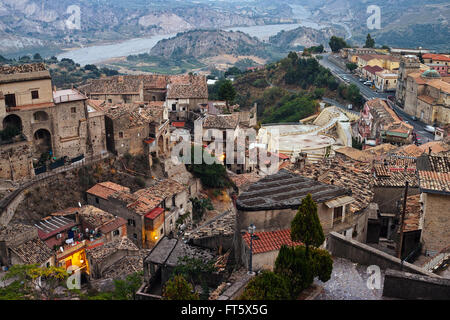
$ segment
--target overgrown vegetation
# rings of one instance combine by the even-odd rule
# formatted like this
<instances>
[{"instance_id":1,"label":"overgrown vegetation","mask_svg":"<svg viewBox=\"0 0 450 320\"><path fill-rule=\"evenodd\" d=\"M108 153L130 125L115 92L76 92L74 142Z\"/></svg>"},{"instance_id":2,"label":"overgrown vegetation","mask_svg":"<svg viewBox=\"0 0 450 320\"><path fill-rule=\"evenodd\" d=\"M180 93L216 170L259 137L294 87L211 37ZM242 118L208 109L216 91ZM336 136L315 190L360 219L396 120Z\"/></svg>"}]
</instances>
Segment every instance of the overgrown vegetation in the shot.
<instances>
[{"instance_id":1,"label":"overgrown vegetation","mask_svg":"<svg viewBox=\"0 0 450 320\"><path fill-rule=\"evenodd\" d=\"M194 222L196 222L200 221L203 217L207 209L208 210L214 210L214 208L210 199L208 198L203 199L199 199L195 197L196 198L189 198L192 203L193 214L193 218Z\"/></svg>"},{"instance_id":2,"label":"overgrown vegetation","mask_svg":"<svg viewBox=\"0 0 450 320\"><path fill-rule=\"evenodd\" d=\"M197 149L201 147L196 147L192 146L191 151L191 164L186 165L188 171L201 180L202 185L206 188L223 188L228 187L233 185L232 181L229 178L225 166L220 163L215 162L211 164L207 164L204 159L206 151L202 148L199 150ZM195 164L194 159L195 154L196 150L202 153L202 160L201 164Z\"/></svg>"},{"instance_id":3,"label":"overgrown vegetation","mask_svg":"<svg viewBox=\"0 0 450 320\"><path fill-rule=\"evenodd\" d=\"M0 63L13 65L43 62L48 66L52 79L53 84L59 89L69 89L73 85L77 86L85 83L90 79L96 79L105 76L111 76L119 74L117 70L106 68L105 67L99 68L95 65L89 64L82 67L77 63L70 59L66 58L59 60L54 56L48 59L42 58L40 54L37 53L32 56L23 56L17 59L7 59L1 56L0 57Z\"/></svg>"}]
</instances>

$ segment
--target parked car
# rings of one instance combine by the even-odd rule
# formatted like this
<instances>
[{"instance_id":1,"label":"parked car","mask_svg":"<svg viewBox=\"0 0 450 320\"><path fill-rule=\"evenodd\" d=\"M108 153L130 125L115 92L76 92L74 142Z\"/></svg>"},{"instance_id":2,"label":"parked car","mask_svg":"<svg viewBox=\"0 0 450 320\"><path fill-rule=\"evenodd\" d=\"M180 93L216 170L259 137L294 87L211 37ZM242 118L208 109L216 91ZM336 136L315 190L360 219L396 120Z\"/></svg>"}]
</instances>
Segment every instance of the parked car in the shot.
<instances>
[{"instance_id":1,"label":"parked car","mask_svg":"<svg viewBox=\"0 0 450 320\"><path fill-rule=\"evenodd\" d=\"M352 104L348 104L348 107L347 105L348 110L352 110Z\"/></svg>"},{"instance_id":2,"label":"parked car","mask_svg":"<svg viewBox=\"0 0 450 320\"><path fill-rule=\"evenodd\" d=\"M425 126L424 130L430 133L435 133L435 127L431 126L432 125L429 125Z\"/></svg>"},{"instance_id":3,"label":"parked car","mask_svg":"<svg viewBox=\"0 0 450 320\"><path fill-rule=\"evenodd\" d=\"M367 81L363 83L364 85L368 86L372 86L373 84L373 82L371 81Z\"/></svg>"},{"instance_id":4,"label":"parked car","mask_svg":"<svg viewBox=\"0 0 450 320\"><path fill-rule=\"evenodd\" d=\"M417 117L416 116L412 116L412 120L415 121L417 121Z\"/></svg>"},{"instance_id":5,"label":"parked car","mask_svg":"<svg viewBox=\"0 0 450 320\"><path fill-rule=\"evenodd\" d=\"M366 80L362 78L359 78L360 83L361 82L365 82Z\"/></svg>"}]
</instances>

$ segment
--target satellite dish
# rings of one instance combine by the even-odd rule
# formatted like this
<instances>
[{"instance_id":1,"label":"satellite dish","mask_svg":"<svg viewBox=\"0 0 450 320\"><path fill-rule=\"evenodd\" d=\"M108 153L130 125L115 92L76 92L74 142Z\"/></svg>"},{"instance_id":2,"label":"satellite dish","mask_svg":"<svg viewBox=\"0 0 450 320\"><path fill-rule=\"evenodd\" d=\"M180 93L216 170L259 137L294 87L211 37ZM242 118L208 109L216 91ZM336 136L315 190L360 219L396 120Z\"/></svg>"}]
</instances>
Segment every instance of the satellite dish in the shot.
<instances>
[{"instance_id":1,"label":"satellite dish","mask_svg":"<svg viewBox=\"0 0 450 320\"><path fill-rule=\"evenodd\" d=\"M60 251L63 252L64 252L64 251L63 247L60 247Z\"/></svg>"},{"instance_id":2,"label":"satellite dish","mask_svg":"<svg viewBox=\"0 0 450 320\"><path fill-rule=\"evenodd\" d=\"M81 209L82 206L80 202L78 202L78 205Z\"/></svg>"}]
</instances>

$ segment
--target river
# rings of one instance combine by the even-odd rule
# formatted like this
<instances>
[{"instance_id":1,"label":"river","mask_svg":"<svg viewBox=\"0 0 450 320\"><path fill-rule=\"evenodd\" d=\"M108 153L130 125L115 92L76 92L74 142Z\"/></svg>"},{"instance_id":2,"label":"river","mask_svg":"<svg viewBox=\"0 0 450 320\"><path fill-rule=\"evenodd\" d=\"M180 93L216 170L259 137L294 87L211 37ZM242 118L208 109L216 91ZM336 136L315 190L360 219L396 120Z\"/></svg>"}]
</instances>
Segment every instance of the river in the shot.
<instances>
[{"instance_id":1,"label":"river","mask_svg":"<svg viewBox=\"0 0 450 320\"><path fill-rule=\"evenodd\" d=\"M105 45L96 45L75 49L62 53L57 56L58 59L69 58L82 65L99 63L110 59L120 57L148 52L155 46L158 41L175 36L175 34L168 34L166 35L159 35L146 38L136 38L128 40ZM295 24L286 24L266 25L243 27L237 27L227 28L223 30L241 31L248 34L253 37L256 37L263 41L267 41L269 37L274 35L283 30L287 31L302 26L318 29L324 27L310 20L310 14L308 10L301 6L292 6L295 18L301 19L301 23Z\"/></svg>"}]
</instances>

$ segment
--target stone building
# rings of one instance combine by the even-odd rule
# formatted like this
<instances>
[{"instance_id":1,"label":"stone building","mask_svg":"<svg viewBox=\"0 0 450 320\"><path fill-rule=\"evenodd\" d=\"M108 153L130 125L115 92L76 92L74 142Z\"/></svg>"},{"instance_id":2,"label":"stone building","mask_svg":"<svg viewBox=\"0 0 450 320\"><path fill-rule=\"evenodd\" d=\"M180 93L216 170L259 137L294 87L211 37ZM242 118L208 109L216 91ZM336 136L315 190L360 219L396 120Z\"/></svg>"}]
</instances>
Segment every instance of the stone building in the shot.
<instances>
[{"instance_id":1,"label":"stone building","mask_svg":"<svg viewBox=\"0 0 450 320\"><path fill-rule=\"evenodd\" d=\"M106 141L107 149L114 154L121 156L125 154L137 155L146 154L160 157L168 154L170 146L170 128L166 110L164 108L162 102L158 102L140 103L136 102L116 105L107 105L104 107L105 117Z\"/></svg>"},{"instance_id":2,"label":"stone building","mask_svg":"<svg viewBox=\"0 0 450 320\"><path fill-rule=\"evenodd\" d=\"M0 120L4 131L9 132L11 136L2 141L0 161L0 178L7 179L19 179L25 177L32 177L34 173L30 164L32 158L39 159L44 153L56 158L66 157L73 158L80 156L93 156L99 154L104 150L101 143L102 138L100 134L95 134L100 142L91 140L90 124L86 98L83 94L73 89L57 91L52 90L50 73L42 63L28 65L10 66L1 66L0 71ZM17 146L14 151L6 145Z\"/></svg>"},{"instance_id":3,"label":"stone building","mask_svg":"<svg viewBox=\"0 0 450 320\"><path fill-rule=\"evenodd\" d=\"M419 176L420 200L422 207L422 213L420 223L422 227L421 239L422 245L422 251L427 255L433 255L450 245L450 217L448 213L450 204L450 158L436 156L424 155L419 158L417 163Z\"/></svg>"},{"instance_id":4,"label":"stone building","mask_svg":"<svg viewBox=\"0 0 450 320\"><path fill-rule=\"evenodd\" d=\"M104 243L108 243L115 240L127 236L127 232L126 227L127 221L120 217L115 216L96 207L89 205L84 206L78 210L78 221L82 230L92 230L95 234L99 233L102 235Z\"/></svg>"},{"instance_id":5,"label":"stone building","mask_svg":"<svg viewBox=\"0 0 450 320\"><path fill-rule=\"evenodd\" d=\"M450 87L449 78L442 78L440 74L434 70L427 70L423 72L414 72L409 74L406 81L406 85L404 107L405 112L413 116L430 125L444 125L450 123Z\"/></svg>"},{"instance_id":6,"label":"stone building","mask_svg":"<svg viewBox=\"0 0 450 320\"><path fill-rule=\"evenodd\" d=\"M166 107L169 111L169 117L171 121L186 120L191 119L190 112L199 111L203 108L204 105L208 103L208 89L205 76L193 75L179 75L175 76L170 76L167 87Z\"/></svg>"},{"instance_id":7,"label":"stone building","mask_svg":"<svg viewBox=\"0 0 450 320\"><path fill-rule=\"evenodd\" d=\"M264 177L255 183L249 186L246 191L242 192L237 199L236 206L238 210L237 215L237 231L246 230L249 225L253 223L259 232L277 230L290 229L290 225L297 212L302 200L308 193L312 195L313 199L318 205L318 215L325 234L333 230L341 229L345 231L349 220L349 215L348 208L355 200L352 196L352 190L335 185L326 184L291 172L283 168L276 174Z\"/></svg>"},{"instance_id":8,"label":"stone building","mask_svg":"<svg viewBox=\"0 0 450 320\"><path fill-rule=\"evenodd\" d=\"M55 263L53 251L38 237L38 229L33 226L21 224L10 224L10 225L0 227L0 264L4 266L9 266L17 264L36 264L49 266Z\"/></svg>"},{"instance_id":9,"label":"stone building","mask_svg":"<svg viewBox=\"0 0 450 320\"><path fill-rule=\"evenodd\" d=\"M112 104L121 104L125 103L157 101L164 102L166 107L169 112L171 121L183 120L187 120L190 111L194 111L199 109L208 102L208 91L205 76L195 75L176 75L172 76L164 75L129 75L125 76L117 76L100 79L96 79L85 85L79 87L79 90L85 94L91 99L102 100Z\"/></svg>"},{"instance_id":10,"label":"stone building","mask_svg":"<svg viewBox=\"0 0 450 320\"><path fill-rule=\"evenodd\" d=\"M117 76L91 80L88 84L81 86L77 88L91 99L107 101L105 102L112 104L130 103L138 101L165 101L166 98L168 77L163 75L121 75Z\"/></svg>"},{"instance_id":11,"label":"stone building","mask_svg":"<svg viewBox=\"0 0 450 320\"><path fill-rule=\"evenodd\" d=\"M358 122L358 137L360 141L375 140L377 144L382 143L408 144L412 142L412 137L413 127L410 125L402 121L397 115L389 106L385 100L379 99L373 99L366 102L361 112L361 116Z\"/></svg>"},{"instance_id":12,"label":"stone building","mask_svg":"<svg viewBox=\"0 0 450 320\"><path fill-rule=\"evenodd\" d=\"M96 185L88 191L88 203L113 214L123 218L127 221L127 235L133 242L141 248L152 248L164 235L168 235L176 231L177 221L180 217L186 217L187 213L189 219L192 209L189 199L189 192L188 188L172 179L167 179L158 182L151 187L139 190L134 193L130 193L129 190L124 189L112 192L113 188L105 188L101 185Z\"/></svg>"},{"instance_id":13,"label":"stone building","mask_svg":"<svg viewBox=\"0 0 450 320\"><path fill-rule=\"evenodd\" d=\"M139 250L133 242L126 237L120 237L112 241L103 245L90 248L86 250L86 255L90 268L90 275L91 279L98 279L103 277L108 268L124 258L129 257L133 257L139 255Z\"/></svg>"}]
</instances>

